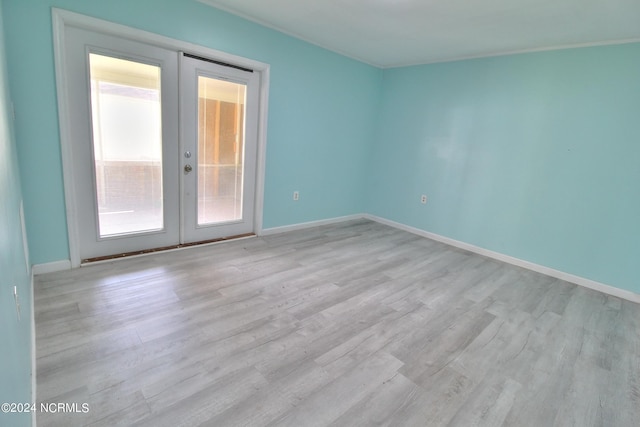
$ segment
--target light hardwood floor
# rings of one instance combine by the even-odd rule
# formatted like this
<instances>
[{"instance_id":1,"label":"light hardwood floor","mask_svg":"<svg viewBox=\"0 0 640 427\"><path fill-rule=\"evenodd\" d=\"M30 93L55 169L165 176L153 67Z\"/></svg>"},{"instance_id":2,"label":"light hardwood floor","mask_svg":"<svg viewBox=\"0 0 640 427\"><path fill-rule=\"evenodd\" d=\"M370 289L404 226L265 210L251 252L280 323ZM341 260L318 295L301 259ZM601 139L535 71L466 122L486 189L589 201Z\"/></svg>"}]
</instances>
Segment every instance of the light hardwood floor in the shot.
<instances>
[{"instance_id":1,"label":"light hardwood floor","mask_svg":"<svg viewBox=\"0 0 640 427\"><path fill-rule=\"evenodd\" d=\"M38 402L89 403L89 413L38 414L38 426L121 425L164 426L373 426L640 426L640 306L635 304L470 253L376 223L362 220L261 238L249 239L120 261L37 277L35 295Z\"/></svg>"}]
</instances>

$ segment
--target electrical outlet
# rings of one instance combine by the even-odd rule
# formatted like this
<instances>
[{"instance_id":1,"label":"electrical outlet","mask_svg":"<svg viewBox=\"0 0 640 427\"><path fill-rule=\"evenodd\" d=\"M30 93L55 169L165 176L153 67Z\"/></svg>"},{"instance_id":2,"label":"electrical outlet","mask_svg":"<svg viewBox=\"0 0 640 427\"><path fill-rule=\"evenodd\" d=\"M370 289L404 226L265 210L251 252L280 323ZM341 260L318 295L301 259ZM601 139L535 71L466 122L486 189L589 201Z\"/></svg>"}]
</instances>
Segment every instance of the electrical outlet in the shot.
<instances>
[{"instance_id":1,"label":"electrical outlet","mask_svg":"<svg viewBox=\"0 0 640 427\"><path fill-rule=\"evenodd\" d=\"M298 201L299 199L299 191L294 191L293 194L293 199L294 201Z\"/></svg>"},{"instance_id":2,"label":"electrical outlet","mask_svg":"<svg viewBox=\"0 0 640 427\"><path fill-rule=\"evenodd\" d=\"M21 313L19 298L17 290L17 286L14 285L13 290L14 297L16 305L16 309L18 320L19 322Z\"/></svg>"},{"instance_id":3,"label":"electrical outlet","mask_svg":"<svg viewBox=\"0 0 640 427\"><path fill-rule=\"evenodd\" d=\"M426 195L422 195L421 198L421 202L422 204L426 204L427 202L427 197Z\"/></svg>"}]
</instances>

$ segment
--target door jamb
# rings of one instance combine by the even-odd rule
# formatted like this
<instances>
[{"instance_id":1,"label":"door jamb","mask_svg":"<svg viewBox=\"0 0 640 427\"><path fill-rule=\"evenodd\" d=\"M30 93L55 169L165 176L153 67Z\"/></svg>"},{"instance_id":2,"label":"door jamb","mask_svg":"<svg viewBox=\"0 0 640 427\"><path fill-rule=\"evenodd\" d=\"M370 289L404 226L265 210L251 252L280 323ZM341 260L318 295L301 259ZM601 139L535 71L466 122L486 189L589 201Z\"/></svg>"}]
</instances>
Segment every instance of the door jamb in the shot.
<instances>
[{"instance_id":1,"label":"door jamb","mask_svg":"<svg viewBox=\"0 0 640 427\"><path fill-rule=\"evenodd\" d=\"M65 27L73 27L96 31L111 35L168 49L178 53L183 51L252 69L260 75L260 86L258 120L258 130L254 221L254 230L257 235L262 234L263 224L264 190L267 132L267 125L270 65L203 46L167 37L115 23L87 16L54 7L52 11L54 53L60 136L66 215L69 244L69 255L72 269L81 265L77 216L78 209L73 178L73 161L70 136L70 115L67 93L65 49Z\"/></svg>"}]
</instances>

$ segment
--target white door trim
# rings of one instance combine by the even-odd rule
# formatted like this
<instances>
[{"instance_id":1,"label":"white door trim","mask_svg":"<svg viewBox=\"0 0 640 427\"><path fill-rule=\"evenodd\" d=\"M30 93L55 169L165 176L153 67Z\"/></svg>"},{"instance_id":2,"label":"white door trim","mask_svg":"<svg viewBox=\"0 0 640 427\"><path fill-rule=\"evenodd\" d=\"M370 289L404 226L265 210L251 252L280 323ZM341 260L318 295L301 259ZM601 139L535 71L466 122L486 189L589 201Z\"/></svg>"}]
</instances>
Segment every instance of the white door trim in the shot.
<instances>
[{"instance_id":1,"label":"white door trim","mask_svg":"<svg viewBox=\"0 0 640 427\"><path fill-rule=\"evenodd\" d=\"M260 75L260 93L258 119L258 137L255 200L254 227L256 234L261 234L263 223L264 191L268 106L270 65L191 43L170 38L145 31L60 9L52 8L54 54L62 162L70 260L72 268L80 267L81 261L79 243L79 231L77 218L78 204L76 199L73 176L74 166L72 159L69 118L71 117L67 95L65 45L65 27L73 27L87 29L160 47L178 52L183 51L251 69Z\"/></svg>"}]
</instances>

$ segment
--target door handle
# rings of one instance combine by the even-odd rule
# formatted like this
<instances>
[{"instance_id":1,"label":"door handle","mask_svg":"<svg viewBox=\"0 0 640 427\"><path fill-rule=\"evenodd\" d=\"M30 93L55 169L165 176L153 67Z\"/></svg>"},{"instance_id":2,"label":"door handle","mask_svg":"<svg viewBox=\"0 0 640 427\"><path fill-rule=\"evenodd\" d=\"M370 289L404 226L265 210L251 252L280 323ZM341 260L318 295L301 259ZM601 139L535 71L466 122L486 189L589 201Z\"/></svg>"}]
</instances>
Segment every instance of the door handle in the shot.
<instances>
[{"instance_id":1,"label":"door handle","mask_svg":"<svg viewBox=\"0 0 640 427\"><path fill-rule=\"evenodd\" d=\"M192 166L190 164L186 164L184 167L184 172L188 174L189 173L193 170Z\"/></svg>"}]
</instances>

